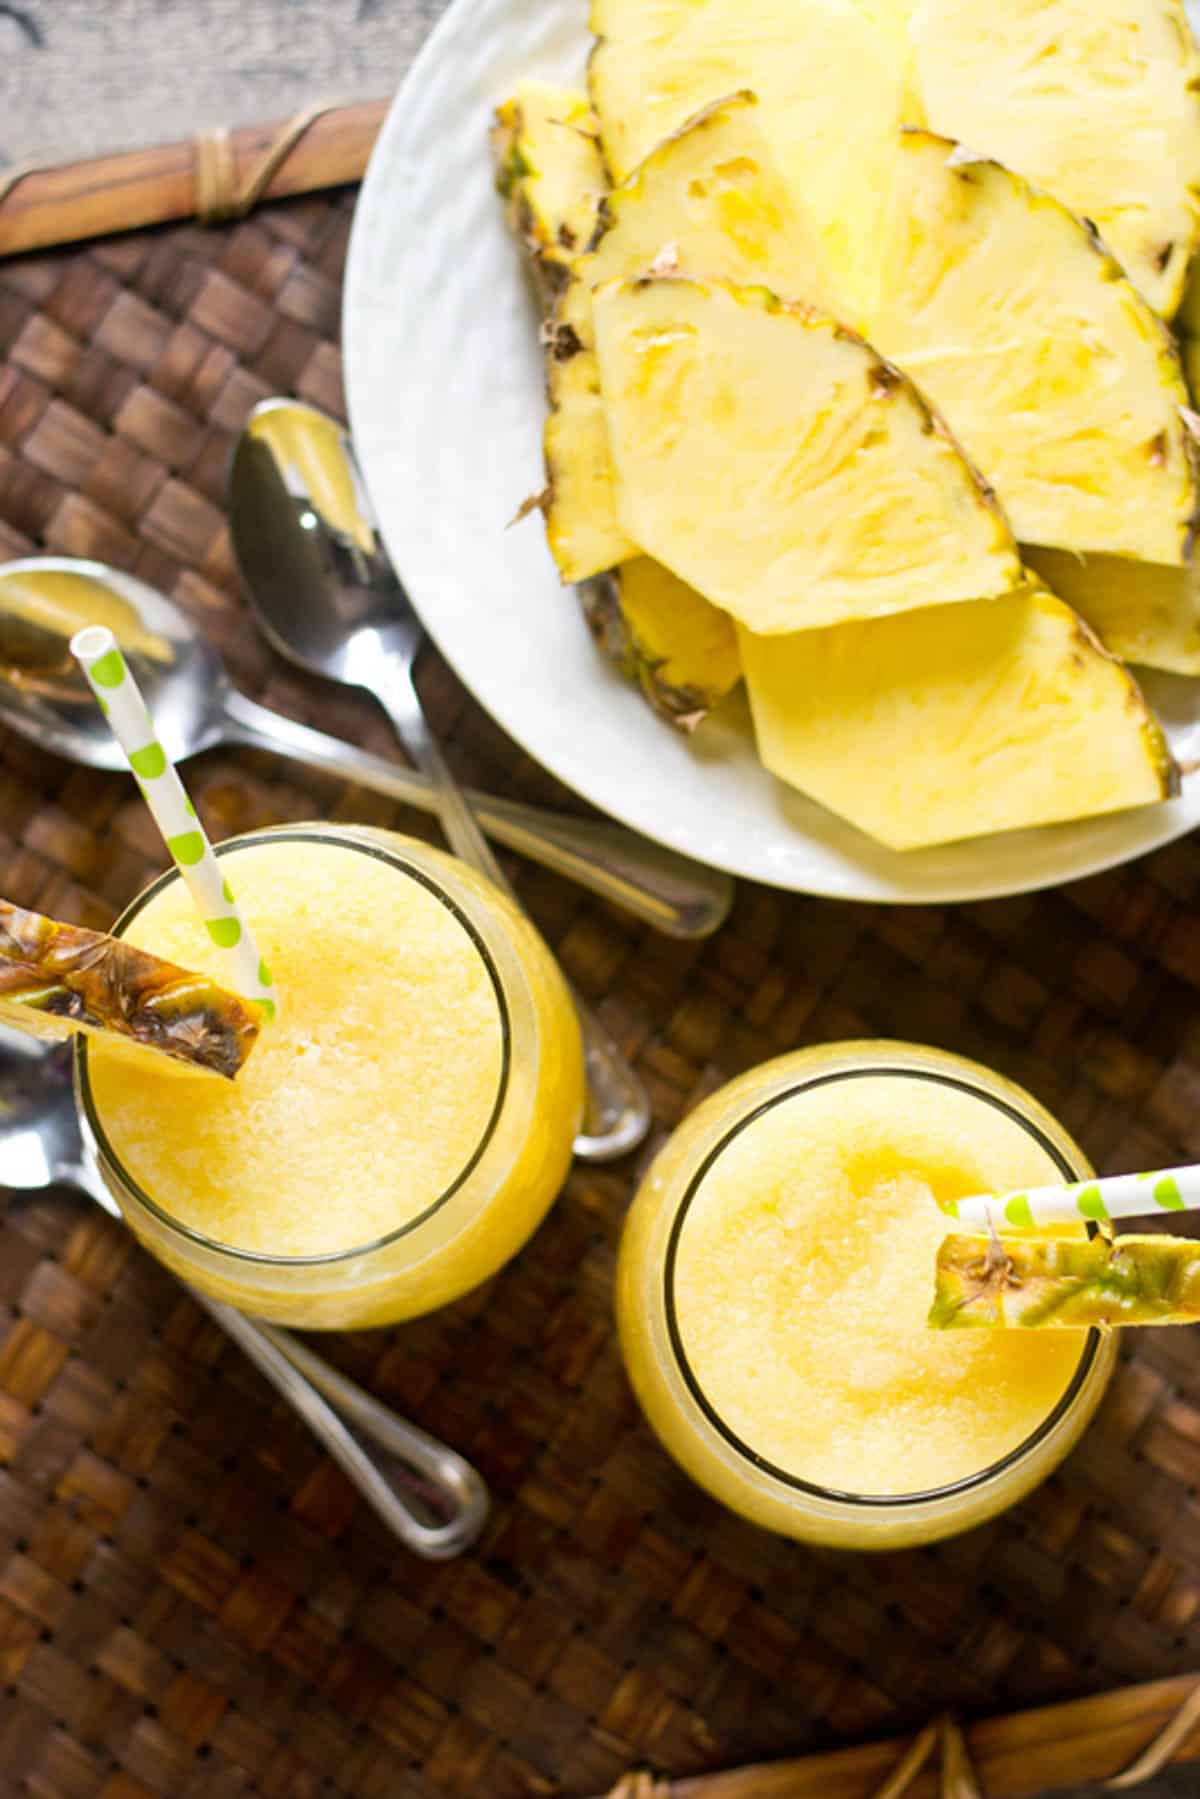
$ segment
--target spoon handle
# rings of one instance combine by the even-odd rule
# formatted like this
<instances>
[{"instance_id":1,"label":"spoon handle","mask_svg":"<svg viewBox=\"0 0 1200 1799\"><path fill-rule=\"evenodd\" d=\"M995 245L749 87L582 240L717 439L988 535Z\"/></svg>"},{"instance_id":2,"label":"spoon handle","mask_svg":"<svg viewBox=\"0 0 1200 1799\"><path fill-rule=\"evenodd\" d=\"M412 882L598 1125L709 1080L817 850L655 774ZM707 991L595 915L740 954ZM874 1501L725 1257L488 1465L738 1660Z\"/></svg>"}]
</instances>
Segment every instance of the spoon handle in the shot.
<instances>
[{"instance_id":1,"label":"spoon handle","mask_svg":"<svg viewBox=\"0 0 1200 1799\"><path fill-rule=\"evenodd\" d=\"M550 812L486 794L469 792L470 806L482 827L493 838L619 906L671 937L691 939L708 936L723 924L732 904L733 882L728 875L649 841L618 825ZM236 691L226 699L227 739L285 755L438 816L442 805L429 776L379 757L264 708Z\"/></svg>"},{"instance_id":2,"label":"spoon handle","mask_svg":"<svg viewBox=\"0 0 1200 1799\"><path fill-rule=\"evenodd\" d=\"M448 1559L463 1552L481 1533L489 1511L487 1488L475 1469L461 1456L369 1395L287 1331L253 1319L189 1286L187 1291L306 1422L313 1433L395 1535L418 1555L431 1560ZM54 1177L82 1192L119 1220L123 1216L84 1143L79 1143L79 1154L56 1168Z\"/></svg>"},{"instance_id":3,"label":"spoon handle","mask_svg":"<svg viewBox=\"0 0 1200 1799\"><path fill-rule=\"evenodd\" d=\"M487 1490L476 1470L457 1453L389 1410L286 1331L251 1318L192 1289L192 1294L304 1420L368 1502L399 1539L424 1559L443 1560L459 1555L477 1539L489 1515Z\"/></svg>"}]
</instances>

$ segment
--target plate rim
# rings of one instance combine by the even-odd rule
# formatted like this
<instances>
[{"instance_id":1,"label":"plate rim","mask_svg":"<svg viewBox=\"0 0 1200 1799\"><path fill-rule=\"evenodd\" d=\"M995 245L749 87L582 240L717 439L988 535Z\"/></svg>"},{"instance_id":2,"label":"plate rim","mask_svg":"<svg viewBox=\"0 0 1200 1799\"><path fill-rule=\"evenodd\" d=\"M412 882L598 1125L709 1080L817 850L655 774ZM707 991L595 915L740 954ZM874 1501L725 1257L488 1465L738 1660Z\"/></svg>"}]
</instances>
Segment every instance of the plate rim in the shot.
<instances>
[{"instance_id":1,"label":"plate rim","mask_svg":"<svg viewBox=\"0 0 1200 1799\"><path fill-rule=\"evenodd\" d=\"M765 868L759 859L744 860L728 847L718 860L699 851L686 832L673 833L668 817L652 829L616 804L595 799L575 776L556 766L510 716L500 718L444 644L437 629L435 608L426 616L419 591L406 578L402 545L390 540L387 513L371 474L370 430L361 428L370 411L360 397L365 379L365 326L374 309L361 297L369 288L367 241L371 218L386 191L387 174L397 161L392 142L401 136L406 102L466 17L488 0L452 0L430 30L394 94L370 154L354 207L344 270L340 318L346 406L361 471L389 555L428 636L473 699L532 761L599 814L681 855L749 881L784 891L852 903L897 906L961 905L1048 891L1109 872L1170 845L1195 828L1200 818L1187 816L1183 799L1158 802L1157 809L1139 808L1036 829L1054 831L1124 818L1147 827L1152 816L1157 826L1143 831L1142 839L1099 848L1070 869L1006 878L1003 844L1019 833L995 833L962 842L998 845L990 878L932 880L918 891L902 892L890 877L863 871L855 879L821 881L819 870L804 885L794 872ZM1200 791L1187 796L1200 811ZM541 8L555 0L529 0Z\"/></svg>"}]
</instances>

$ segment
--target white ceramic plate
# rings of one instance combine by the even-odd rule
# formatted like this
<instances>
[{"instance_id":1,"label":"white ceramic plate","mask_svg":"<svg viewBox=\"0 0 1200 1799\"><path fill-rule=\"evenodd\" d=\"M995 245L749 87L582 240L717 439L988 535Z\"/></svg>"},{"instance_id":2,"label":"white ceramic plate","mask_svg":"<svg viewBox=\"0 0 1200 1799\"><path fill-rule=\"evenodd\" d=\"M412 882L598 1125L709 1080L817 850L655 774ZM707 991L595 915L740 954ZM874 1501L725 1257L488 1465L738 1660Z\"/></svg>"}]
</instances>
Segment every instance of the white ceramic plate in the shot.
<instances>
[{"instance_id":1,"label":"white ceramic plate","mask_svg":"<svg viewBox=\"0 0 1200 1799\"><path fill-rule=\"evenodd\" d=\"M454 0L399 91L374 152L357 210L349 257L344 318L348 395L353 431L388 549L433 639L480 702L533 757L598 807L660 841L733 873L792 889L849 898L902 903L964 900L1054 885L1137 856L1189 830L1200 818L1200 780L1191 779L1177 802L1091 822L1015 833L909 854L892 853L764 773L754 756L745 706L734 704L689 741L667 729L601 660L584 627L574 597L560 587L536 517L506 529L522 499L543 485L540 440L544 403L535 309L493 185L487 136L492 110L522 75L580 83L588 47L585 0ZM1200 737L1200 683L1162 677L1147 684L1169 709L1175 746Z\"/></svg>"}]
</instances>

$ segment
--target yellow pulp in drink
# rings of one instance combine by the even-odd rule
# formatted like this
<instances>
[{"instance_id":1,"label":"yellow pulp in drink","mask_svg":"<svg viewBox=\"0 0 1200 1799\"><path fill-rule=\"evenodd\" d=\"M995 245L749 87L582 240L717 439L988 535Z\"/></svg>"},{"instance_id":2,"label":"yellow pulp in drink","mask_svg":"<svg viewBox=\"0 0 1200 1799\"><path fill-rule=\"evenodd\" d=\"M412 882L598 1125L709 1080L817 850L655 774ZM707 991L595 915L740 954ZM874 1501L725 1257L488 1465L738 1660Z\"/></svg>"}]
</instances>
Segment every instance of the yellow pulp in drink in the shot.
<instances>
[{"instance_id":1,"label":"yellow pulp in drink","mask_svg":"<svg viewBox=\"0 0 1200 1799\"><path fill-rule=\"evenodd\" d=\"M182 1273L241 1305L301 1323L363 1323L422 1310L476 1284L511 1254L539 1221L565 1173L581 1104L581 1059L574 1016L557 970L531 927L488 883L422 845L374 834L450 893L487 908L519 955L508 983L541 1028L540 1064L510 1067L512 1022L502 1010L498 981L461 914L413 874L378 856L322 828L319 841L284 835L236 851L221 861L276 984L280 1007L235 1082L179 1074L147 1057L114 1056L96 1041L87 1054L91 1098L108 1146L126 1177L176 1222L227 1248L283 1259L360 1251L412 1225L414 1251L381 1252L347 1273L333 1266L296 1277L289 1295L258 1291L253 1264L213 1271L187 1264L185 1244L147 1238ZM126 935L141 947L220 978L224 966L180 880L173 880L135 914ZM502 1112L525 1100L528 1130L508 1151L480 1204L465 1207L450 1234L438 1218L419 1242L419 1224L495 1145Z\"/></svg>"},{"instance_id":2,"label":"yellow pulp in drink","mask_svg":"<svg viewBox=\"0 0 1200 1799\"><path fill-rule=\"evenodd\" d=\"M834 1508L807 1517L803 1495L790 1512L789 1478L838 1493L873 1497L921 1494L979 1475L1026 1443L1063 1399L1079 1368L1088 1333L934 1332L926 1326L937 1246L952 1224L938 1202L1063 1179L1061 1170L1030 1130L984 1097L913 1072L861 1073L797 1088L783 1070L816 1071L821 1051L772 1063L711 1098L685 1123L654 1164L631 1212L621 1253L617 1298L623 1346L635 1390L664 1444L717 1498L772 1527L837 1543L884 1541L892 1527L884 1511L847 1526ZM902 1529L895 1540L920 1540L974 1520L963 1520ZM1034 1482L1027 1470L1005 1496L1003 1477L991 1512ZM887 1044L849 1047L887 1052Z\"/></svg>"},{"instance_id":3,"label":"yellow pulp in drink","mask_svg":"<svg viewBox=\"0 0 1200 1799\"><path fill-rule=\"evenodd\" d=\"M733 1433L769 1462L812 1483L858 1494L914 1493L963 1479L1003 1458L1029 1436L1060 1399L1077 1368L1087 1333L943 1333L926 1327L937 1248L949 1225L937 1202L975 1192L1053 1183L1058 1173L1045 1151L1014 1121L956 1089L911 1078L865 1076L820 1087L773 1107L734 1139L699 1186L680 1238L674 1286L681 1341L700 1387Z\"/></svg>"}]
</instances>

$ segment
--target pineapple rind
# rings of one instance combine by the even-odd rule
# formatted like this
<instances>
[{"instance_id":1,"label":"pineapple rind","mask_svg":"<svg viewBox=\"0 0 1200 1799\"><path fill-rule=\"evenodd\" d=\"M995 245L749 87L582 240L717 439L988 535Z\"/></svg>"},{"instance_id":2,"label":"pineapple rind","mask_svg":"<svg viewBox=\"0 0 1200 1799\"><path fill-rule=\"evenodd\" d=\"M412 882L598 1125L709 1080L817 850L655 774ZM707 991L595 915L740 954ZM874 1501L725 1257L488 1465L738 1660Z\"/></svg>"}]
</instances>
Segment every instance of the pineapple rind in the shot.
<instances>
[{"instance_id":1,"label":"pineapple rind","mask_svg":"<svg viewBox=\"0 0 1200 1799\"><path fill-rule=\"evenodd\" d=\"M938 1250L934 1297L927 1322L934 1328L1079 1328L1177 1324L1200 1321L1200 1242L1158 1235L1083 1238L953 1233L947 1236Z\"/></svg>"},{"instance_id":2,"label":"pineapple rind","mask_svg":"<svg viewBox=\"0 0 1200 1799\"><path fill-rule=\"evenodd\" d=\"M998 493L1020 541L1182 565L1190 556L1197 501L1196 456L1187 422L1188 394L1173 337L1083 220L1011 171L927 130L909 129L901 135L878 301L866 334L918 382Z\"/></svg>"},{"instance_id":3,"label":"pineapple rind","mask_svg":"<svg viewBox=\"0 0 1200 1799\"><path fill-rule=\"evenodd\" d=\"M1200 675L1200 573L1194 563L1183 568L1099 554L1086 556L1077 553L1029 546L1024 551L1026 562L1062 598L1080 614L1109 652L1127 662L1186 675Z\"/></svg>"},{"instance_id":4,"label":"pineapple rind","mask_svg":"<svg viewBox=\"0 0 1200 1799\"><path fill-rule=\"evenodd\" d=\"M673 726L689 734L741 680L740 654L733 622L659 563L638 556L584 586L580 593L588 626L601 652L629 679L637 684L654 711Z\"/></svg>"},{"instance_id":5,"label":"pineapple rind","mask_svg":"<svg viewBox=\"0 0 1200 1799\"><path fill-rule=\"evenodd\" d=\"M509 224L526 249L544 308L548 308L566 281L572 260L586 247L594 231L597 210L607 185L594 122L585 93L534 81L522 81L510 98L497 107L491 139L498 190L506 201Z\"/></svg>"},{"instance_id":6,"label":"pineapple rind","mask_svg":"<svg viewBox=\"0 0 1200 1799\"><path fill-rule=\"evenodd\" d=\"M916 79L930 126L1017 170L1093 223L1147 301L1165 317L1177 307L1200 227L1200 64L1181 0L995 0L982 10L975 0L917 0L907 10Z\"/></svg>"},{"instance_id":7,"label":"pineapple rind","mask_svg":"<svg viewBox=\"0 0 1200 1799\"><path fill-rule=\"evenodd\" d=\"M105 934L55 921L0 899L0 1018L34 1035L65 1038L76 1032L99 1033L166 1054L183 1064L234 1079L259 1035L260 1017L252 1005L202 976Z\"/></svg>"},{"instance_id":8,"label":"pineapple rind","mask_svg":"<svg viewBox=\"0 0 1200 1799\"><path fill-rule=\"evenodd\" d=\"M1091 816L1161 800L1175 791L1178 777L1163 734L1132 677L1061 600L1032 584L1016 593L963 606L917 610L896 616L766 639L741 631L742 657L760 757L767 769L894 850L910 850L996 832Z\"/></svg>"},{"instance_id":9,"label":"pineapple rind","mask_svg":"<svg viewBox=\"0 0 1200 1799\"><path fill-rule=\"evenodd\" d=\"M618 516L631 537L685 581L755 632L781 633L1009 591L1023 578L1012 537L994 497L908 379L855 334L813 309L782 301L769 290L670 276L608 282L593 292L598 354L617 485Z\"/></svg>"}]
</instances>

